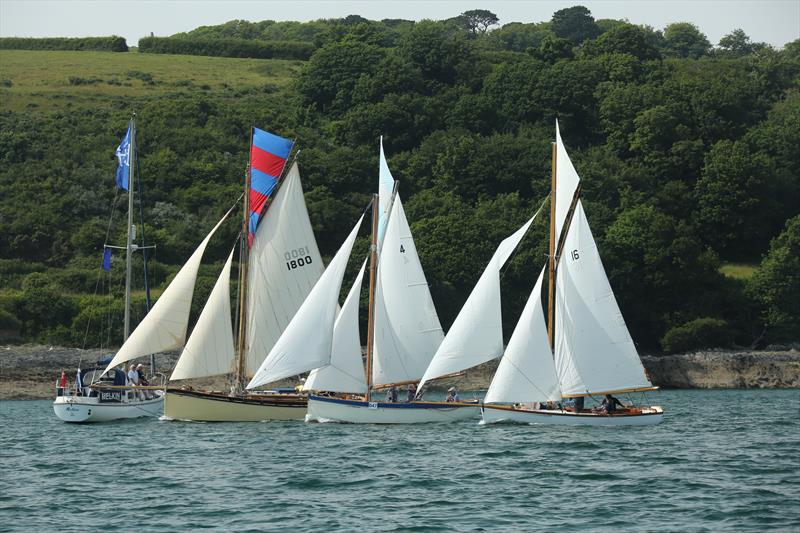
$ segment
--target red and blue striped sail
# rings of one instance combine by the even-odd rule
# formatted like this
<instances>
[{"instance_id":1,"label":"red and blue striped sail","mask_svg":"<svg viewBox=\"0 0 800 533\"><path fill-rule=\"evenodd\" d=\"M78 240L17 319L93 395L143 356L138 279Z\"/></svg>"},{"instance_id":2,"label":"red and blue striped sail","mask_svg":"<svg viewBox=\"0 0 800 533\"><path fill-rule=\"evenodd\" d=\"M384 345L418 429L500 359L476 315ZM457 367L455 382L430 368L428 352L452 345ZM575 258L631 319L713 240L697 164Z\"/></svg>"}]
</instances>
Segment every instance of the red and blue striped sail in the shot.
<instances>
[{"instance_id":1,"label":"red and blue striped sail","mask_svg":"<svg viewBox=\"0 0 800 533\"><path fill-rule=\"evenodd\" d=\"M249 194L249 207L248 244L252 246L257 226L264 207L280 177L286 164L294 143L293 141L254 127L250 166L251 172L251 182Z\"/></svg>"}]
</instances>

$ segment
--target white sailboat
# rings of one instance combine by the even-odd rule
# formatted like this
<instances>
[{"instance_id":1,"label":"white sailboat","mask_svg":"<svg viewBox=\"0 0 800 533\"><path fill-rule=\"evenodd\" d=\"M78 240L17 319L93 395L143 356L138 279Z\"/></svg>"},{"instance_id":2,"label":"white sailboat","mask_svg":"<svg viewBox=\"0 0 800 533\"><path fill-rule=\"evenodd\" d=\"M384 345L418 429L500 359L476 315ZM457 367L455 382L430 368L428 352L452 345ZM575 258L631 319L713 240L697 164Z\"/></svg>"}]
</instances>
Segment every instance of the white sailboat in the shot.
<instances>
[{"instance_id":1,"label":"white sailboat","mask_svg":"<svg viewBox=\"0 0 800 533\"><path fill-rule=\"evenodd\" d=\"M246 390L245 385L254 378L265 360L323 273L323 264L312 229L303 194L299 171L296 161L283 179L270 194L271 202L263 213L252 240L252 248L243 242L240 264L239 327L238 346L234 348L228 290L230 265L226 265L170 378L171 382L189 379L231 374L234 384L231 391L197 390L188 386L168 388L166 396L165 417L178 420L217 421L301 420L306 415L306 395L272 390ZM243 239L247 239L250 209L246 204ZM263 132L257 129L255 146ZM249 177L246 190L250 189Z\"/></svg>"},{"instance_id":2,"label":"white sailboat","mask_svg":"<svg viewBox=\"0 0 800 533\"><path fill-rule=\"evenodd\" d=\"M380 145L379 194L373 201L373 238L370 257L370 302L365 380L353 379L352 372L361 365L361 351L355 349L351 339L349 348L336 352L331 364L312 373L304 388L310 390L307 420L358 423L396 424L403 423L445 422L478 416L476 404L416 401L410 402L387 402L373 401L372 390L418 382L444 337L400 198L393 190L395 185ZM343 315L337 326L337 333L350 339L358 338L357 316ZM336 370L347 368L350 375L346 382ZM355 313L344 306L342 312Z\"/></svg>"},{"instance_id":3,"label":"white sailboat","mask_svg":"<svg viewBox=\"0 0 800 533\"><path fill-rule=\"evenodd\" d=\"M163 388L154 387L146 392L125 387L127 379L125 371L115 370L112 375L101 372L99 367L82 370L78 369L73 387L59 387L59 393L53 403L53 408L57 417L66 422L99 422L147 416L159 416L163 408ZM125 137L117 150L119 165L117 172L117 185L121 188L127 189L128 201L126 256L126 274L123 335L124 345L129 341L131 299L132 255L134 251L150 247L145 246L139 247L134 242L134 227L133 223L136 158L136 128L134 114L129 123L129 127ZM145 352L138 355L151 355L151 371L154 372L154 363L153 352ZM106 246L104 252L109 253L113 246ZM108 257L110 270L110 254Z\"/></svg>"},{"instance_id":4,"label":"white sailboat","mask_svg":"<svg viewBox=\"0 0 800 533\"><path fill-rule=\"evenodd\" d=\"M661 406L626 406L620 409L596 410L578 408L539 409L535 404L589 396L655 390L645 372L609 284L580 199L579 178L564 148L557 125L554 147L549 270L549 298L548 321L541 305L541 294L544 272L540 274L481 407L484 423L503 421L571 425L649 425L659 423L664 416ZM554 302L555 320L551 317Z\"/></svg>"}]
</instances>

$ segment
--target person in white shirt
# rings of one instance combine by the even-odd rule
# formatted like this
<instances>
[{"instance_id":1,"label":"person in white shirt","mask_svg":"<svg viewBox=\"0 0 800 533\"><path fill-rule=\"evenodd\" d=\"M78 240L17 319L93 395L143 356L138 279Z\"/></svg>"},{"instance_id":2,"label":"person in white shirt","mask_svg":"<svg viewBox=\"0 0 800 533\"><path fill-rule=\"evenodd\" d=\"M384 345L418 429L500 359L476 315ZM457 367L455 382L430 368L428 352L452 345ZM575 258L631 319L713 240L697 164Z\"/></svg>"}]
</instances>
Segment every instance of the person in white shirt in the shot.
<instances>
[{"instance_id":1,"label":"person in white shirt","mask_svg":"<svg viewBox=\"0 0 800 533\"><path fill-rule=\"evenodd\" d=\"M139 376L135 364L131 364L127 375L128 379L128 385L140 385ZM140 395L134 390L135 398Z\"/></svg>"}]
</instances>

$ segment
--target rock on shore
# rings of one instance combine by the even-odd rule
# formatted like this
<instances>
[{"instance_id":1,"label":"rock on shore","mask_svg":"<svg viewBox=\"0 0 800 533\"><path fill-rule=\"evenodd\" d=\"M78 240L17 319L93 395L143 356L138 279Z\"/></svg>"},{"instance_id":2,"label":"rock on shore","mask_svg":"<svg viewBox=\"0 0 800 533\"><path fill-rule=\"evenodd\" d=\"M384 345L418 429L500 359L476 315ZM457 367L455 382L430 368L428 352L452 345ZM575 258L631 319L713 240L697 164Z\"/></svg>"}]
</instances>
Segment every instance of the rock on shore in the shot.
<instances>
[{"instance_id":1,"label":"rock on shore","mask_svg":"<svg viewBox=\"0 0 800 533\"><path fill-rule=\"evenodd\" d=\"M800 388L800 352L793 349L777 351L705 351L694 353L664 356L643 356L642 360L653 383L664 388ZM79 363L85 370L102 357L111 354L112 350L85 350L47 346L0 346L0 399L46 399L54 397L56 381L62 370L66 371L71 383ZM462 376L431 383L431 389L441 390L453 385L463 390L483 390L487 388L497 367L498 361L491 361L468 371ZM157 365L163 369L171 369L178 354L159 355ZM224 391L226 384L223 378L192 384L199 387L208 386ZM285 380L281 385L294 384L297 380Z\"/></svg>"}]
</instances>

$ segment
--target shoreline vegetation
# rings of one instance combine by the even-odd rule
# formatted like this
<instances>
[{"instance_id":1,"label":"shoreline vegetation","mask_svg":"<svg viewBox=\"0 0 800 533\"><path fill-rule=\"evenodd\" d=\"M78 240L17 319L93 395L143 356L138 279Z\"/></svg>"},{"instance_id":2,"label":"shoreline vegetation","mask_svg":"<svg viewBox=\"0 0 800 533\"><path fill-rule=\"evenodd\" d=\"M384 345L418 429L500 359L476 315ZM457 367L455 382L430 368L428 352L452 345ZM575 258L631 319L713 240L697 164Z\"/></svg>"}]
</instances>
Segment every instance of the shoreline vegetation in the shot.
<instances>
[{"instance_id":1,"label":"shoreline vegetation","mask_svg":"<svg viewBox=\"0 0 800 533\"><path fill-rule=\"evenodd\" d=\"M789 388L800 388L800 350L795 346L761 350L705 350L688 353L659 356L642 355L642 361L654 385L667 389ZM55 394L55 383L62 370L66 371L70 382L74 381L75 372L79 364L85 369L93 366L98 359L113 352L107 349L80 349L41 345L0 346L0 400L18 400L51 399ZM497 367L498 359L469 370L462 376L430 383L431 390L438 392L454 385L465 391L486 390ZM204 380L194 380L191 386L227 390L228 386L225 378ZM158 355L156 365L171 370L178 353ZM279 382L274 386L295 386L300 380L292 378Z\"/></svg>"}]
</instances>

